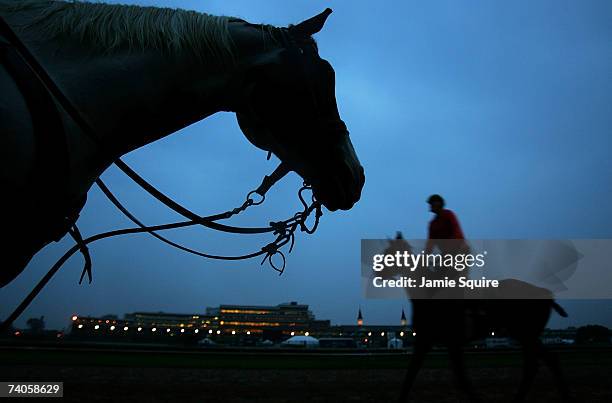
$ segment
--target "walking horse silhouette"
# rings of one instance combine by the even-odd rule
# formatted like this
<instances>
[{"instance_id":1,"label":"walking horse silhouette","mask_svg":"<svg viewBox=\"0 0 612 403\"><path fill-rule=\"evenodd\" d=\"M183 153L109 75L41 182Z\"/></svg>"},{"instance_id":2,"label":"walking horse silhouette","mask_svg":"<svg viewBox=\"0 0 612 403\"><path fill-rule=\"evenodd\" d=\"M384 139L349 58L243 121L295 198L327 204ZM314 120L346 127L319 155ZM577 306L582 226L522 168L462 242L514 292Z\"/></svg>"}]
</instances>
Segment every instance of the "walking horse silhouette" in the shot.
<instances>
[{"instance_id":1,"label":"walking horse silhouette","mask_svg":"<svg viewBox=\"0 0 612 403\"><path fill-rule=\"evenodd\" d=\"M426 355L435 343L447 346L450 361L456 380L457 385L468 397L471 402L482 402L466 374L462 349L467 342L488 337L495 328L494 335L511 337L522 345L524 359L523 377L513 401L524 401L537 372L539 358L551 369L563 401L573 401L556 355L544 347L539 338L546 325L552 310L567 318L567 313L554 300L550 291L519 280L507 279L499 281L499 289L484 294L478 299L461 299L453 292L445 295L447 290L443 288L422 289L406 287L405 290L412 303L412 324L415 334L414 349L402 388L399 401L403 402L407 401L418 372L422 366ZM391 240L384 254L393 254L405 251L412 255L412 246L399 235L396 239ZM384 278L391 278L397 275L397 268L389 267L376 273ZM426 278L439 278L440 274L431 271L424 267L419 267Z\"/></svg>"},{"instance_id":2,"label":"walking horse silhouette","mask_svg":"<svg viewBox=\"0 0 612 403\"><path fill-rule=\"evenodd\" d=\"M321 30L331 10L286 28L252 24L237 18L212 16L185 10L105 4L0 0L0 89L0 151L0 181L3 191L0 208L4 214L3 229L8 238L3 247L0 287L12 281L42 247L70 232L78 243L71 251L81 250L90 264L86 244L107 235L83 239L74 224L91 186L97 182L118 207L123 208L98 178L113 162L156 197L191 221L148 227L122 209L139 227L130 232L146 231L182 249L208 257L220 257L194 251L161 237L153 231L196 224L237 233L274 233L278 238L256 253L235 257L271 256L292 239L296 227L311 233L303 221L314 210L318 221L321 204L331 211L349 209L359 200L365 176L336 105L334 69L320 56L313 35ZM282 164L237 209L204 218L177 204L143 180L120 160L121 156L220 111L235 111L240 127L250 143L277 156ZM242 228L216 223L258 203L252 195L256 191L261 199L269 188L290 170L299 174L313 191L313 202L310 206L299 191L304 210L292 218L263 228ZM119 230L112 234L131 233Z\"/></svg>"}]
</instances>

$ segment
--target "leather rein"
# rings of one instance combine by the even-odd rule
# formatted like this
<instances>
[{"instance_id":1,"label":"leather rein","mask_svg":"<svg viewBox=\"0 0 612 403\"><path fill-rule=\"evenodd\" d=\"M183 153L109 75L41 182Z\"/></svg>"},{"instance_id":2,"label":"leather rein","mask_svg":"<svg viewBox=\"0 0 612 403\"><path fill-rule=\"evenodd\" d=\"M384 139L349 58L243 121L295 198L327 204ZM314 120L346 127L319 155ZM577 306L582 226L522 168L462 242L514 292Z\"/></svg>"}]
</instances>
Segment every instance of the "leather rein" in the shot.
<instances>
[{"instance_id":1,"label":"leather rein","mask_svg":"<svg viewBox=\"0 0 612 403\"><path fill-rule=\"evenodd\" d=\"M62 236L67 232L72 236L76 244L67 251L51 268L9 317L0 324L0 330L5 330L16 320L54 275L74 253L81 252L85 261L79 284L87 273L89 284L92 280L92 261L87 244L100 240L126 234L147 233L167 244L182 251L206 258L232 261L255 258L263 256L262 265L267 261L273 269L283 274L286 263L285 255L280 249L289 244L288 253L292 251L297 230L311 234L316 231L322 212L320 203L312 196L310 201L306 200L304 192L313 189L306 183L298 190L298 196L303 208L292 217L281 221L271 222L265 227L240 227L219 223L241 213L252 206L262 204L268 191L272 187L290 171L288 165L281 162L273 173L264 177L259 187L249 192L244 202L240 206L221 213L205 216L200 216L175 201L157 189L138 174L119 158L113 164L143 189L160 202L187 219L182 221L150 226L144 224L129 211L114 195L99 177L95 182L103 193L136 227L108 231L84 238L75 224L78 214L67 215L63 218L67 223L67 230L60 231ZM159 231L188 227L198 225L219 231L238 234L257 234L272 233L276 238L259 250L244 255L226 256L210 254L189 248L160 235ZM46 89L86 135L100 147L105 148L96 131L62 91L2 17L0 15L0 34L5 37L29 70L29 75ZM305 222L314 211L314 224L310 229ZM272 259L276 255L280 256L282 264L276 265ZM255 194L259 196L257 201L254 197Z\"/></svg>"}]
</instances>

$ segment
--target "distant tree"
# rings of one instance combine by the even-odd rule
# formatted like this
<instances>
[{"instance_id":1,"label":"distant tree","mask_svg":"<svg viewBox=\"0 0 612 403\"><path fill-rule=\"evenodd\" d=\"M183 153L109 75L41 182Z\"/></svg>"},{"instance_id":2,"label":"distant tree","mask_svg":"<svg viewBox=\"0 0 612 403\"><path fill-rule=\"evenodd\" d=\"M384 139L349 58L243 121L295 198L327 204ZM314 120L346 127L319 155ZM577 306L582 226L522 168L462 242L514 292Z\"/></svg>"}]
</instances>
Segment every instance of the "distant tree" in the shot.
<instances>
[{"instance_id":1,"label":"distant tree","mask_svg":"<svg viewBox=\"0 0 612 403\"><path fill-rule=\"evenodd\" d=\"M42 333L45 328L44 316L39 317L41 318L32 318L28 319L26 323L32 333Z\"/></svg>"},{"instance_id":2,"label":"distant tree","mask_svg":"<svg viewBox=\"0 0 612 403\"><path fill-rule=\"evenodd\" d=\"M597 325L586 325L588 326L579 327L576 334L576 343L580 344L595 343L610 343L610 338L611 334L609 329L603 326Z\"/></svg>"}]
</instances>

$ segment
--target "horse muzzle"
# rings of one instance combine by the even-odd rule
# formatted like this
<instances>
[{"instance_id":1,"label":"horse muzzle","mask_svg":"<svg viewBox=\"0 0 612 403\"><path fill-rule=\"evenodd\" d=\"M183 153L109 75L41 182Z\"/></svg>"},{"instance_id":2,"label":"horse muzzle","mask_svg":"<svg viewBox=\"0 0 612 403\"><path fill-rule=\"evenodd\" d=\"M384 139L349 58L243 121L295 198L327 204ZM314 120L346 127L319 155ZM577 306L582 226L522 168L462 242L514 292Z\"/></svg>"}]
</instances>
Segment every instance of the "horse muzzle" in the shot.
<instances>
[{"instance_id":1,"label":"horse muzzle","mask_svg":"<svg viewBox=\"0 0 612 403\"><path fill-rule=\"evenodd\" d=\"M359 201L363 187L365 183L365 176L364 169L361 165L354 151L351 142L347 141L346 146L339 147L334 150L332 155L326 155L322 157L323 163L309 179L313 189L314 197L324 206L330 211L343 210L349 210Z\"/></svg>"}]
</instances>

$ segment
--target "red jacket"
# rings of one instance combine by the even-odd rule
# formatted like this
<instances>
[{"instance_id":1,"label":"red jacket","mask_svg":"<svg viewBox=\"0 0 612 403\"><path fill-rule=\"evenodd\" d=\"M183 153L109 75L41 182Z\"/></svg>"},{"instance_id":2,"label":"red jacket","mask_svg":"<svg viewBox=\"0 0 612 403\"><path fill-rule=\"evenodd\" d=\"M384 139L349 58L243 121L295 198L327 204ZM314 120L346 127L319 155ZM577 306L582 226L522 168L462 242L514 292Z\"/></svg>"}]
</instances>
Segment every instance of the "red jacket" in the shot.
<instances>
[{"instance_id":1,"label":"red jacket","mask_svg":"<svg viewBox=\"0 0 612 403\"><path fill-rule=\"evenodd\" d=\"M428 239L465 239L462 229L456 216L451 210L444 209L429 223L429 232Z\"/></svg>"}]
</instances>

